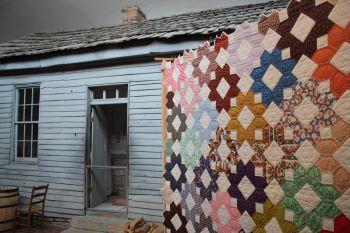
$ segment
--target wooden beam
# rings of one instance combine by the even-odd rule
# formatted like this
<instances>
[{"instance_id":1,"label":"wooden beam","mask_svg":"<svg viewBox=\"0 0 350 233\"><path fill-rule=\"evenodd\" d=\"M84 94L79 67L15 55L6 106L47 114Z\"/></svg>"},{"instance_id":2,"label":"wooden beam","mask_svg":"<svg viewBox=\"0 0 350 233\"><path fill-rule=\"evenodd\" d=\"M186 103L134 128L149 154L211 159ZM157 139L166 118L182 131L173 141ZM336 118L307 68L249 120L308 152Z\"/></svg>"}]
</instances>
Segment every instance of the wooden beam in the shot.
<instances>
[{"instance_id":1,"label":"wooden beam","mask_svg":"<svg viewBox=\"0 0 350 233\"><path fill-rule=\"evenodd\" d=\"M154 60L157 61L172 61L176 58L171 58L159 57L155 57Z\"/></svg>"},{"instance_id":2,"label":"wooden beam","mask_svg":"<svg viewBox=\"0 0 350 233\"><path fill-rule=\"evenodd\" d=\"M162 171L163 175L165 173L166 157L166 152L165 154L166 146L167 133L166 130L166 124L167 110L165 106L166 106L166 96L167 92L166 79L166 74L165 70L169 60L171 59L164 59L163 57L162 62L162 84L161 82L162 88L162 135ZM163 200L165 200L165 190L163 190ZM165 186L165 182L163 178L163 189ZM164 211L166 208L166 204L164 201Z\"/></svg>"}]
</instances>

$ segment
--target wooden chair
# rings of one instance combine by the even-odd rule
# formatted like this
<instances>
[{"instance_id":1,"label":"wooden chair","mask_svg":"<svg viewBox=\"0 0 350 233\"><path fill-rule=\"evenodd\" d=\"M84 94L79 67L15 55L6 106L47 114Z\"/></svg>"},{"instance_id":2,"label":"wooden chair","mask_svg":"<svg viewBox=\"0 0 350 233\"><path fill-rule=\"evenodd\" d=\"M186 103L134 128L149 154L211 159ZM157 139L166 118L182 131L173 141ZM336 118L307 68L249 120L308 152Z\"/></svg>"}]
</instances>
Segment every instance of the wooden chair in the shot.
<instances>
[{"instance_id":1,"label":"wooden chair","mask_svg":"<svg viewBox=\"0 0 350 233\"><path fill-rule=\"evenodd\" d=\"M45 204L47 192L48 190L49 184L45 184L47 185L37 186L33 186L32 189L31 196L28 204L21 206L17 207L17 212L18 224L24 226L32 226L33 224L33 216L36 215L40 216L40 221L42 222L43 221Z\"/></svg>"}]
</instances>

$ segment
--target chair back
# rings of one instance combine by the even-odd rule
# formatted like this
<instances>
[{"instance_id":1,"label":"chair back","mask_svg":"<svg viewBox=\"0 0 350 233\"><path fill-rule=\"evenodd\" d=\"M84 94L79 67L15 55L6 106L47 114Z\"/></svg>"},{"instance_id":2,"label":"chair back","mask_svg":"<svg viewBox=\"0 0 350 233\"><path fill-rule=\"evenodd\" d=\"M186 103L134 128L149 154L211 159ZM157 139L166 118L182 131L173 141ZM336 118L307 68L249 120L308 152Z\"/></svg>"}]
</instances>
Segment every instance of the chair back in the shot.
<instances>
[{"instance_id":1,"label":"chair back","mask_svg":"<svg viewBox=\"0 0 350 233\"><path fill-rule=\"evenodd\" d=\"M45 205L46 197L49 185L50 184L45 184L47 185L37 186L33 186L30 200L29 204L29 208L33 207L32 206L41 204L41 208L43 209Z\"/></svg>"}]
</instances>

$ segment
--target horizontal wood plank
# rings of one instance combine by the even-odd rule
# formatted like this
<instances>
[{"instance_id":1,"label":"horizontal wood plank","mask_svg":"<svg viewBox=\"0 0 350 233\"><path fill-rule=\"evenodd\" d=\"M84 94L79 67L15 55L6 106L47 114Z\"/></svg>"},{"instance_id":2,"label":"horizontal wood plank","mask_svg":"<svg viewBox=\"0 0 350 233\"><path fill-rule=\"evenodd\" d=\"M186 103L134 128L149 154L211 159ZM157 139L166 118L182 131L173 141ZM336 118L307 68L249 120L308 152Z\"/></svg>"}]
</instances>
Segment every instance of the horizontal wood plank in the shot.
<instances>
[{"instance_id":1,"label":"horizontal wood plank","mask_svg":"<svg viewBox=\"0 0 350 233\"><path fill-rule=\"evenodd\" d=\"M160 222L162 218L162 200L160 190L162 186L161 133L161 75L159 62L134 64L104 68L47 74L12 76L3 77L0 87L0 164L5 163L0 172L0 184L18 185L24 197L29 197L32 185L39 185L46 182L50 183L47 200L46 214L53 216L72 216L84 214L85 164L85 150L86 136L88 87L93 86L129 83L129 153L129 218L143 213L146 219ZM40 83L41 90L40 107L38 163L34 164L16 163L10 162L12 139L12 127L14 86L28 83Z\"/></svg>"}]
</instances>

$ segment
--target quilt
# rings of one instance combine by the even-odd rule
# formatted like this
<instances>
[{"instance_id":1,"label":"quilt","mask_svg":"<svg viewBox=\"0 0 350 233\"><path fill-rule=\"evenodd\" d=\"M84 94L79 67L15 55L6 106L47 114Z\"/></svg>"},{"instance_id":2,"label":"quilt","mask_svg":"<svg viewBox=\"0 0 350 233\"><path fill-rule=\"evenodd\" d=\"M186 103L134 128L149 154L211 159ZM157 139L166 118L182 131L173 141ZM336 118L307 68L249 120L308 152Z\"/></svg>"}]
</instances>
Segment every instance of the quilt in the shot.
<instances>
[{"instance_id":1,"label":"quilt","mask_svg":"<svg viewBox=\"0 0 350 233\"><path fill-rule=\"evenodd\" d=\"M212 43L206 42L194 50L186 51L172 62L165 63L164 98L165 125L164 148L164 224L169 232L350 232L350 0L292 0L286 9L263 15L258 22L246 22L237 26L232 34L223 33Z\"/></svg>"}]
</instances>

